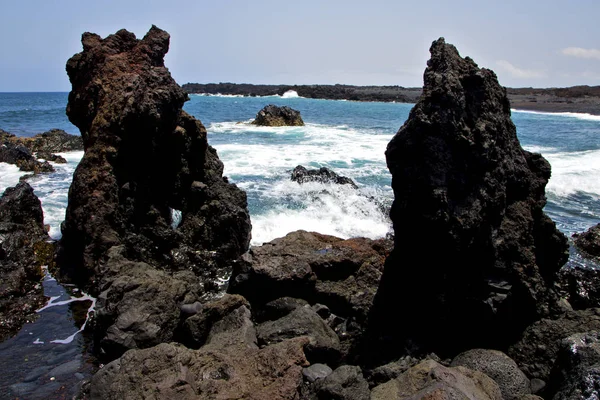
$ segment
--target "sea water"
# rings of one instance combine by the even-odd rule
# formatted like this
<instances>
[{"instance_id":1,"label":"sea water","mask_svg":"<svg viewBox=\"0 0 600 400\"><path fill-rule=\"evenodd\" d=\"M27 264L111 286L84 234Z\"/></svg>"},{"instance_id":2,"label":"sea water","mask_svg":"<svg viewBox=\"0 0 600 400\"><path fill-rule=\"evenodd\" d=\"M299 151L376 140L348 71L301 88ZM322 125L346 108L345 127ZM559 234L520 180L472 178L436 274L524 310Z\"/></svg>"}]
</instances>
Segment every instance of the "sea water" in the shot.
<instances>
[{"instance_id":1,"label":"sea water","mask_svg":"<svg viewBox=\"0 0 600 400\"><path fill-rule=\"evenodd\" d=\"M390 175L387 169L384 154L386 145L408 117L412 104L338 101L307 99L289 93L284 96L255 97L191 95L183 109L202 121L207 128L209 143L216 148L230 180L246 191L252 223L252 245L258 245L299 229L330 234L345 238L359 236L379 238L391 231L391 223L387 214L393 198ZM520 142L525 149L542 153L552 166L552 176L546 188L548 203L545 210L567 236L583 231L600 221L600 117L573 113L548 114L513 110L512 115ZM65 115L67 93L0 93L0 128L20 136L29 136L55 128L78 134ZM15 373L0 380L0 393L17 390L43 390L32 384L52 389L58 381L50 381L48 360L55 355L71 351L73 345L82 352L85 337L78 333L70 344L53 343L28 333L43 329L46 319L41 318L37 323L25 326L17 337L4 342L0 348L0 359L28 358L27 351L32 351L47 368L34 371L12 360ZM39 175L28 180L41 200L46 224L50 224L50 236L60 239L60 224L64 218L70 181L83 152L60 153L68 160L67 164L54 164L56 173ZM253 126L249 123L266 104L286 105L300 111L307 126L270 128ZM327 167L356 181L358 189L343 185L312 183L300 185L290 180L291 170L298 165L310 168ZM69 337L81 328L81 323L74 323L70 307L54 307L39 313L52 312L70 322L61 326L60 335ZM17 183L22 173L14 166L0 163L0 191ZM571 249L570 265L583 264L594 267ZM45 283L48 297L55 290L69 291L50 281ZM90 377L80 369L68 376ZM47 371L25 383L42 370Z\"/></svg>"}]
</instances>

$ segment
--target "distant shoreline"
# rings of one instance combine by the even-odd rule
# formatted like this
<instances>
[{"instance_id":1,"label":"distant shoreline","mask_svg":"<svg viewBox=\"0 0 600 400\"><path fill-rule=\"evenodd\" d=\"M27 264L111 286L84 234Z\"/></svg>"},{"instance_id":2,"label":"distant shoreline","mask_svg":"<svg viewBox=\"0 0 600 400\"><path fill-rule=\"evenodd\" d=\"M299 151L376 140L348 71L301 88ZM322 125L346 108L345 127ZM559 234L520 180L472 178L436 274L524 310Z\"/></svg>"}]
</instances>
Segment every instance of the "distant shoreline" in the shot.
<instances>
[{"instance_id":1,"label":"distant shoreline","mask_svg":"<svg viewBox=\"0 0 600 400\"><path fill-rule=\"evenodd\" d=\"M182 86L188 93L203 94L241 95L251 97L281 95L290 90L297 92L299 96L307 98L337 100L394 102L405 103L416 103L422 92L422 88L407 88L399 86L363 86L341 85L265 85L222 83L199 84L195 83L187 83ZM593 115L600 115L600 86L575 86L567 88L548 88L544 89L530 88L506 88L511 105L511 108L525 111L586 113Z\"/></svg>"}]
</instances>

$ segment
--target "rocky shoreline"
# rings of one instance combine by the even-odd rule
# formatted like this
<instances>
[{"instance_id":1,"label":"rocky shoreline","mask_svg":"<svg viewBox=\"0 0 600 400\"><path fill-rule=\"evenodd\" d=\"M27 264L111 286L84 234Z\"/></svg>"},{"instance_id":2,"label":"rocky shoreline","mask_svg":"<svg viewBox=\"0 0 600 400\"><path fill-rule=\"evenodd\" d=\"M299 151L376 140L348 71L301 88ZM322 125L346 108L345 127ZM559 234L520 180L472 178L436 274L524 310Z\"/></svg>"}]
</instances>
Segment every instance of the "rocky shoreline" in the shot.
<instances>
[{"instance_id":1,"label":"rocky shoreline","mask_svg":"<svg viewBox=\"0 0 600 400\"><path fill-rule=\"evenodd\" d=\"M212 83L208 84L188 83L181 86L189 93L218 95L265 96L282 95L286 92L292 90L302 97L318 99L361 101L376 101L387 102L416 103L422 93L422 88L407 88L399 86L363 86L341 85L262 85L227 83ZM531 88L507 88L508 98L513 109L543 112L562 112L585 113L596 115L600 115L600 86L576 86L565 88L549 88L545 89Z\"/></svg>"},{"instance_id":2,"label":"rocky shoreline","mask_svg":"<svg viewBox=\"0 0 600 400\"><path fill-rule=\"evenodd\" d=\"M73 177L61 239L50 263L58 280L75 284L97 298L94 316L86 328L94 337L93 350L103 364L78 397L91 399L194 398L291 399L295 400L440 399L518 400L594 398L600 376L600 303L597 271L561 270L568 257L566 239L543 210L550 165L541 155L522 150L510 117L510 99L493 72L464 57L442 38L432 43L423 89L408 119L388 145L385 157L393 179L394 201L390 214L395 236L376 240L361 238L343 239L314 232L296 231L258 247L250 247L251 224L245 193L223 175L223 164L208 142L204 124L181 109L188 95L174 80L163 62L171 41L168 33L154 26L142 39L123 29L105 38L88 32L82 35L83 50L68 61L67 70L72 86L66 115L80 129L85 153ZM14 189L8 189L0 202L3 232L0 253L1 268L31 268L25 293L39 277L29 224L37 241L45 240L39 203L25 182ZM309 170L299 165L291 175L300 184L322 180L351 185L351 181L328 170ZM591 255L596 253L596 229L580 237ZM17 204L30 205L31 223L24 220ZM6 304L19 306L19 299L8 298ZM225 289L218 281L229 276ZM14 258L25 265L12 267Z\"/></svg>"}]
</instances>

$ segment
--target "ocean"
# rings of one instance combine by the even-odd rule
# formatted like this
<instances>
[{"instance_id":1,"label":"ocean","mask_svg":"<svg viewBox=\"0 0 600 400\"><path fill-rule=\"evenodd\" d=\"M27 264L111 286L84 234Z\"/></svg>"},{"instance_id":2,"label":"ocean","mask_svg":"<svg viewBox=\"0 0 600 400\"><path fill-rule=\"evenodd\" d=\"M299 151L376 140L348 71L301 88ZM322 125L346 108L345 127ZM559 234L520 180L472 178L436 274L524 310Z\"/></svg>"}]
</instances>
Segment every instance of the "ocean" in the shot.
<instances>
[{"instance_id":1,"label":"ocean","mask_svg":"<svg viewBox=\"0 0 600 400\"><path fill-rule=\"evenodd\" d=\"M191 96L184 109L202 121L207 128L209 143L216 148L230 180L247 192L252 225L252 245L258 245L299 229L329 234L345 238L360 236L379 239L392 230L387 213L393 199L390 175L386 166L384 152L387 144L407 118L412 104L317 100L296 97L292 94L282 97ZM548 201L545 210L567 236L583 231L600 221L600 116L570 113L553 114L512 110L512 115L520 142L525 149L542 153L552 166L552 176L546 190ZM52 339L41 321L25 327L18 336L0 344L0 354L14 363L14 374L0 378L0 389L11 387L11 393L31 395L36 390L46 394L57 381L48 381L50 372L57 368L47 358L63 352L57 343L47 346ZM0 93L0 128L20 136L30 136L57 127L75 135L79 133L64 114L68 93ZM61 153L68 160L68 164L54 164L56 173L35 176L28 180L41 200L46 224L50 225L50 236L59 240L72 174L84 152ZM307 126L268 128L248 124L259 110L267 104L286 105L300 111ZM339 174L353 179L360 188L354 189L347 185L312 183L300 185L290 180L291 170L298 165L309 168L328 167ZM21 361L28 356L12 350L28 348L36 354L42 353L43 341L49 352L38 375ZM14 166L0 163L0 191L17 183L22 173ZM75 332L71 309L67 307L63 313L69 322L53 331L54 339L62 340ZM582 258L571 248L570 264L597 267ZM66 346L84 346L84 339L76 339ZM68 289L62 289L61 295L69 299ZM42 315L39 321L56 320ZM53 282L47 290L58 290ZM87 369L76 369L82 377ZM26 383L26 376L36 376Z\"/></svg>"}]
</instances>

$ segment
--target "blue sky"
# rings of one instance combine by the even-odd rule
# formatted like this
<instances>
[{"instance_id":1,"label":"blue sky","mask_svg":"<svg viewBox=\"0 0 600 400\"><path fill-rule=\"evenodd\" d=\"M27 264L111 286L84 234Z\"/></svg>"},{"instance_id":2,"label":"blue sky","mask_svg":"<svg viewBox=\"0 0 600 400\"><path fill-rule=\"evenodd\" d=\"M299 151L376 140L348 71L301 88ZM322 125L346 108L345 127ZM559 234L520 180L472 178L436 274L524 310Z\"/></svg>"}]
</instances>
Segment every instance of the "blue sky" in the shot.
<instances>
[{"instance_id":1,"label":"blue sky","mask_svg":"<svg viewBox=\"0 0 600 400\"><path fill-rule=\"evenodd\" d=\"M237 0L144 1L0 0L0 91L67 91L71 89L64 68L67 59L81 50L80 37L85 30L105 36L124 27L141 38L153 23L171 34L171 48L165 63L180 84L191 82L283 83L287 84L332 83L420 86L431 42L441 36L457 47L463 56L470 56L481 66L494 69L503 85L514 87L572 86L577 84L600 85L600 0L555 1L507 0L500 2L455 0L401 1L305 0L301 1Z\"/></svg>"}]
</instances>

